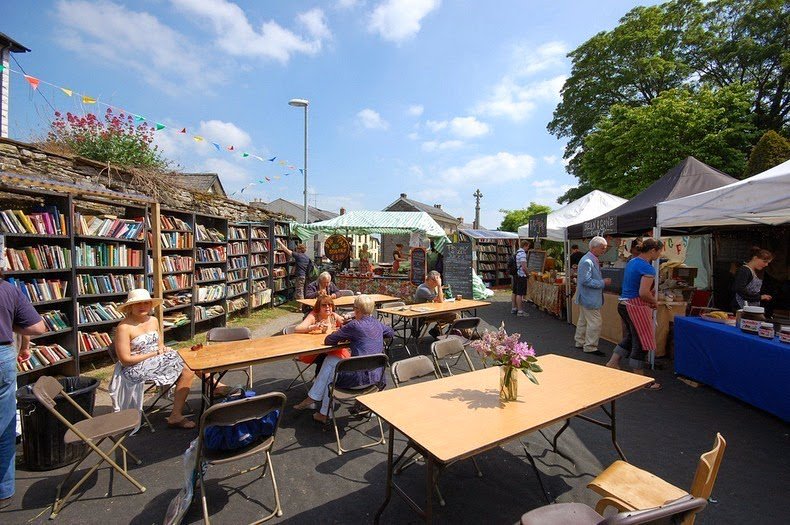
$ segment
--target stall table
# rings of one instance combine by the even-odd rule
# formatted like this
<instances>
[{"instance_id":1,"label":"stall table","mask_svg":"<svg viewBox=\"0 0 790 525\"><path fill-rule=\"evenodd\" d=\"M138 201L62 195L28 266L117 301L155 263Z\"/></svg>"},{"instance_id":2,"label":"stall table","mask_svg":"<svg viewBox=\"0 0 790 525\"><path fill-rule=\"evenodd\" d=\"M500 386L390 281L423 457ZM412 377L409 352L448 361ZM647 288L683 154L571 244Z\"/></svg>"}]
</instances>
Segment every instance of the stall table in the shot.
<instances>
[{"instance_id":1,"label":"stall table","mask_svg":"<svg viewBox=\"0 0 790 525\"><path fill-rule=\"evenodd\" d=\"M786 422L790 420L790 346L776 339L770 340L746 333L735 327L708 321L695 317L676 318L674 331L675 351L675 372L701 382L752 405L776 415Z\"/></svg>"},{"instance_id":2,"label":"stall table","mask_svg":"<svg viewBox=\"0 0 790 525\"><path fill-rule=\"evenodd\" d=\"M565 298L565 283L561 284L553 282L543 282L530 278L528 282L526 299L534 304L539 308L557 317L562 317L566 307Z\"/></svg>"},{"instance_id":3,"label":"stall table","mask_svg":"<svg viewBox=\"0 0 790 525\"><path fill-rule=\"evenodd\" d=\"M401 298L409 302L416 290L416 286L410 283L406 276L372 276L350 275L337 274L334 280L339 289L347 289L364 294L379 294L393 296Z\"/></svg>"}]
</instances>

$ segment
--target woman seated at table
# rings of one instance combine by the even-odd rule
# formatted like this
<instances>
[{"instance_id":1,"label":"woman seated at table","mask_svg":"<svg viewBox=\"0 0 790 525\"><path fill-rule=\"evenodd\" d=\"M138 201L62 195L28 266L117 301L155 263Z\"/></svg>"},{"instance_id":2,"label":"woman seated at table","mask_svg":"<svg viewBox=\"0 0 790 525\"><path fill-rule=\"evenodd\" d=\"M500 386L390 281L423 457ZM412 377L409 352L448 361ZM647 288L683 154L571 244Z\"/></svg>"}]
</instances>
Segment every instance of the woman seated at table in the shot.
<instances>
[{"instance_id":1,"label":"woman seated at table","mask_svg":"<svg viewBox=\"0 0 790 525\"><path fill-rule=\"evenodd\" d=\"M735 295L733 300L732 307L734 312L744 307L747 302L753 306L758 306L762 303L771 301L773 296L762 293L764 273L763 272L773 259L773 255L770 251L756 247L752 247L749 261L744 264L736 271L732 289Z\"/></svg>"},{"instance_id":2,"label":"woman seated at table","mask_svg":"<svg viewBox=\"0 0 790 525\"><path fill-rule=\"evenodd\" d=\"M308 314L302 322L295 327L294 331L297 333L331 333L342 326L345 321L342 316L334 311L334 300L329 296L325 294L321 294L316 300L312 310ZM322 365L326 355L334 355L342 359L350 356L351 354L348 348L344 348L325 354L301 356L298 359L304 363L309 364L316 363L316 374L318 374Z\"/></svg>"},{"instance_id":3,"label":"woman seated at table","mask_svg":"<svg viewBox=\"0 0 790 525\"><path fill-rule=\"evenodd\" d=\"M150 315L153 307L161 303L161 299L152 299L147 289L136 289L129 292L126 302L116 308L126 316L117 326L114 341L116 355L123 367L122 372L125 379L133 383L152 381L158 386L168 386L174 384L175 391L171 413L167 420L168 426L186 429L195 428L195 423L185 418L182 413L185 402L195 375L190 369L185 367L180 355L174 350L165 346L159 337L159 327L158 320Z\"/></svg>"},{"instance_id":4,"label":"woman seated at table","mask_svg":"<svg viewBox=\"0 0 790 525\"><path fill-rule=\"evenodd\" d=\"M384 352L384 337L393 337L394 333L391 327L385 325L372 316L375 308L374 300L365 294L355 297L354 306L354 319L348 322L340 329L326 336L325 344L334 345L346 340L350 342L351 356L371 355ZM327 423L329 405L328 386L333 380L337 364L341 359L334 355L328 355L315 379L306 399L293 407L297 410L306 410L312 408L314 403L321 403L320 410L312 416L319 423ZM384 369L372 371L364 371L349 373L340 377L336 386L348 389L363 387L374 384L385 386Z\"/></svg>"},{"instance_id":5,"label":"woman seated at table","mask_svg":"<svg viewBox=\"0 0 790 525\"><path fill-rule=\"evenodd\" d=\"M311 299L316 298L323 293L335 299L339 290L336 285L332 281L332 275L328 272L322 272L315 281L312 282L307 285L305 293L305 298Z\"/></svg>"}]
</instances>

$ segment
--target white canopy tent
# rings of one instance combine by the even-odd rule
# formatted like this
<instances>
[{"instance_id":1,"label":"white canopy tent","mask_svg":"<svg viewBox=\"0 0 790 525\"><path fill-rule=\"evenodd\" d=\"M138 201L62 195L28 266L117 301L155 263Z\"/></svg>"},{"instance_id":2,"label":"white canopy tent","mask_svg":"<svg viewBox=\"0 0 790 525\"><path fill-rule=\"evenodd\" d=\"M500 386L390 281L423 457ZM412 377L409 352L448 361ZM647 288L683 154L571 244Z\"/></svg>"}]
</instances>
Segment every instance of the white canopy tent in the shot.
<instances>
[{"instance_id":1,"label":"white canopy tent","mask_svg":"<svg viewBox=\"0 0 790 525\"><path fill-rule=\"evenodd\" d=\"M565 229L570 225L579 223L599 216L618 207L626 202L626 200L599 190L594 190L586 195L552 212L547 215L547 239L560 242L565 240ZM528 224L518 227L518 236L522 238L530 238Z\"/></svg>"},{"instance_id":2,"label":"white canopy tent","mask_svg":"<svg viewBox=\"0 0 790 525\"><path fill-rule=\"evenodd\" d=\"M722 187L681 198L662 202L657 205L657 225L664 229L687 227L734 225L780 225L790 222L790 160L764 172Z\"/></svg>"}]
</instances>

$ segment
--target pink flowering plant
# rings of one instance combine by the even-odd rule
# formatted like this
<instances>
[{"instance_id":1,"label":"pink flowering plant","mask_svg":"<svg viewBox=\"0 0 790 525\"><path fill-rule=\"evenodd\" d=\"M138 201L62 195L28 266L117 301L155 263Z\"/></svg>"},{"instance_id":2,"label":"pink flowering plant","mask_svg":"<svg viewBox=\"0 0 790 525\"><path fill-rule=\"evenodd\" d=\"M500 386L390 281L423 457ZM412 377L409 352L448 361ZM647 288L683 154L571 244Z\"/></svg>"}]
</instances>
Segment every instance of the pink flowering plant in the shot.
<instances>
[{"instance_id":1,"label":"pink flowering plant","mask_svg":"<svg viewBox=\"0 0 790 525\"><path fill-rule=\"evenodd\" d=\"M471 343L472 348L485 360L490 361L499 366L506 367L506 373L505 382L509 382L512 374L515 370L521 370L534 384L539 384L534 374L543 371L539 365L534 348L526 342L520 342L520 333L507 334L503 322L497 332L493 332L486 330L480 339Z\"/></svg>"}]
</instances>

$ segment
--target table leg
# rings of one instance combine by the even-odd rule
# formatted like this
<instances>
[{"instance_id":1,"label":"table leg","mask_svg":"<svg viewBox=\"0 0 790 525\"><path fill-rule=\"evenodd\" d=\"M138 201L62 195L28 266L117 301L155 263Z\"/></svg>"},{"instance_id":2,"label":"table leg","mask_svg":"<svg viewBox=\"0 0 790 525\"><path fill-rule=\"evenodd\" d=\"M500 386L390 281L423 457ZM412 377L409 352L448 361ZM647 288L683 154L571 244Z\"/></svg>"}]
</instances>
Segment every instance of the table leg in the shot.
<instances>
[{"instance_id":1,"label":"table leg","mask_svg":"<svg viewBox=\"0 0 790 525\"><path fill-rule=\"evenodd\" d=\"M432 514L433 492L436 481L434 477L434 458L429 454L425 454L426 478L426 502L424 510L424 519L425 523L431 523L432 519Z\"/></svg>"},{"instance_id":2,"label":"table leg","mask_svg":"<svg viewBox=\"0 0 790 525\"><path fill-rule=\"evenodd\" d=\"M534 459L527 449L526 443L522 442L522 444L525 454L533 469L547 504L551 504L551 500L549 494L546 490L542 480L541 474L535 463Z\"/></svg>"},{"instance_id":3,"label":"table leg","mask_svg":"<svg viewBox=\"0 0 790 525\"><path fill-rule=\"evenodd\" d=\"M610 416L611 424L611 429L612 441L615 448L618 454L623 461L627 461L625 456L622 450L617 441L616 416L616 404L615 400L612 400L611 405L611 412Z\"/></svg>"},{"instance_id":4,"label":"table leg","mask_svg":"<svg viewBox=\"0 0 790 525\"><path fill-rule=\"evenodd\" d=\"M378 510L374 518L374 523L378 524L381 516L389 502L391 498L392 493L394 462L393 463L394 447L394 434L395 426L390 425L389 435L387 469L387 476L385 490L385 499L384 501Z\"/></svg>"}]
</instances>

